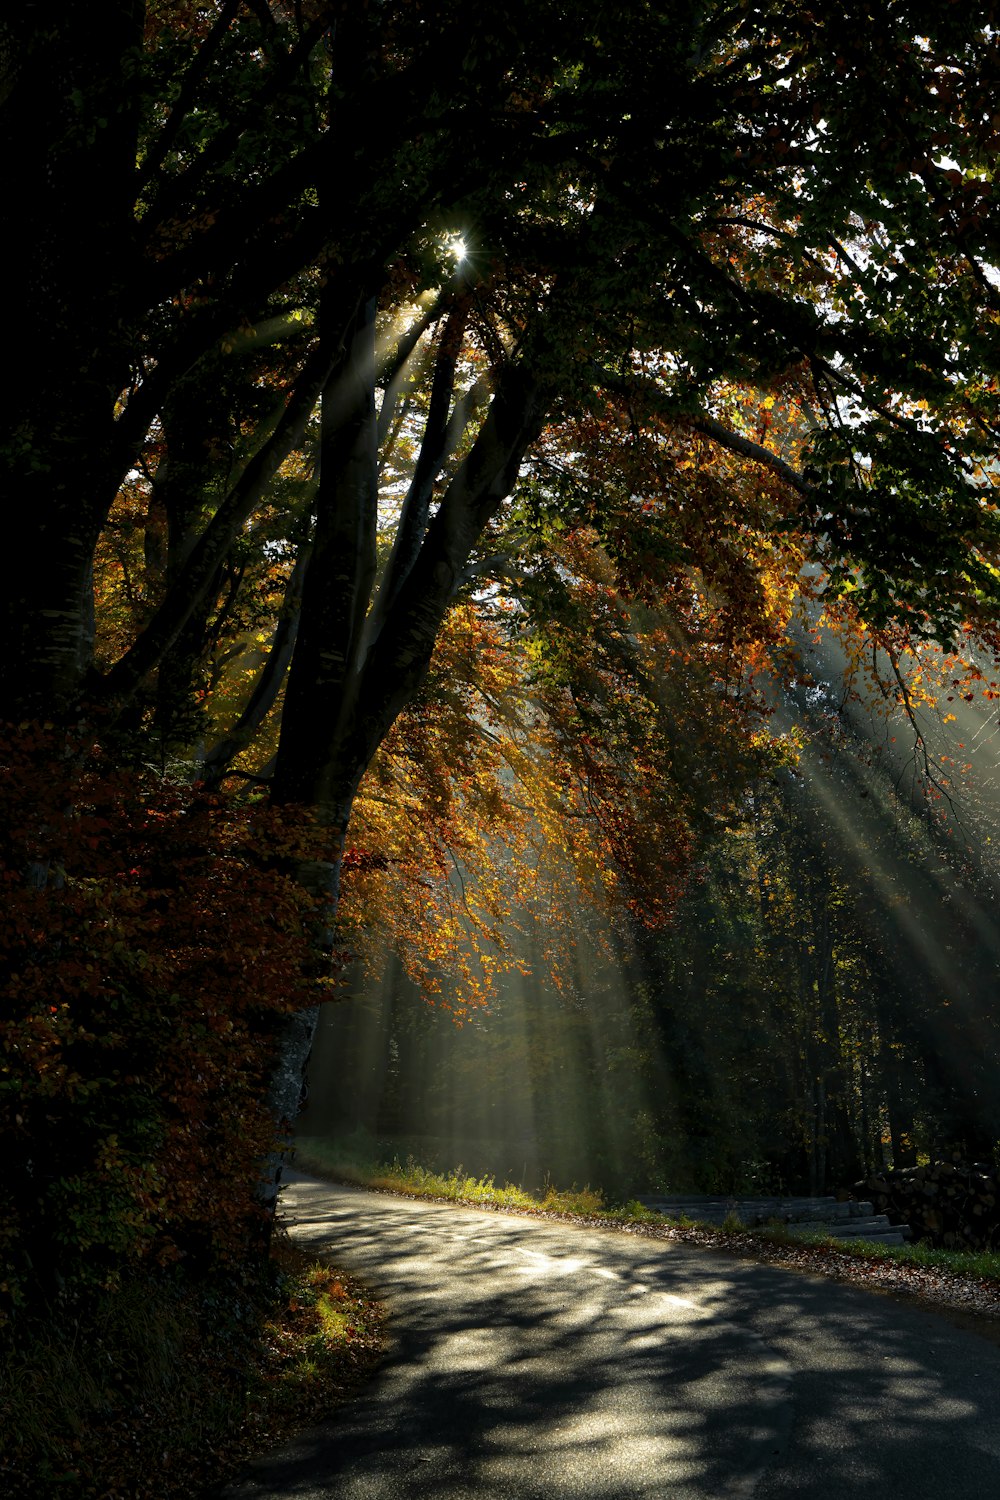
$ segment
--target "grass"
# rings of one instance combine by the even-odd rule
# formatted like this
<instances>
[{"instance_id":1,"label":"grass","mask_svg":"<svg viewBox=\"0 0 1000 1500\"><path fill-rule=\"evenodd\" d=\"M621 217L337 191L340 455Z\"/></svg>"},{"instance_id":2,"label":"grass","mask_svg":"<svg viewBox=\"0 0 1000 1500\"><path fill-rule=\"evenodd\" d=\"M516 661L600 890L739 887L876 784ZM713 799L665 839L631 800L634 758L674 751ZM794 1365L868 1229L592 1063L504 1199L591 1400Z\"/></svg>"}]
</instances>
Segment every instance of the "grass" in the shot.
<instances>
[{"instance_id":1,"label":"grass","mask_svg":"<svg viewBox=\"0 0 1000 1500\"><path fill-rule=\"evenodd\" d=\"M509 1182L499 1186L492 1175L476 1177L465 1173L461 1165L447 1172L426 1168L409 1155L403 1163L397 1157L388 1162L358 1150L356 1143L345 1143L320 1137L300 1137L296 1143L294 1165L304 1172L335 1180L406 1195L504 1209L552 1213L611 1222L692 1228L700 1226L684 1213L673 1219L646 1208L637 1198L621 1204L609 1204L601 1191L588 1186L560 1189L550 1185L537 1194ZM732 1214L730 1228L743 1228L742 1222Z\"/></svg>"},{"instance_id":2,"label":"grass","mask_svg":"<svg viewBox=\"0 0 1000 1500\"><path fill-rule=\"evenodd\" d=\"M48 1494L91 1500L128 1496L132 1500L164 1500L198 1495L236 1473L243 1463L304 1425L319 1420L370 1378L382 1348L382 1309L357 1282L304 1255L285 1241L275 1248L269 1293L251 1298L234 1288L202 1286L197 1292L162 1277L138 1278L70 1313L53 1309L10 1332L0 1354L0 1491L7 1500L34 1500Z\"/></svg>"},{"instance_id":3,"label":"grass","mask_svg":"<svg viewBox=\"0 0 1000 1500\"><path fill-rule=\"evenodd\" d=\"M585 1217L606 1216L610 1212L601 1193L588 1187L559 1190L550 1186L541 1194L534 1194L510 1182L499 1187L492 1175L475 1176L466 1173L461 1165L448 1172L437 1171L424 1167L411 1156L403 1163L396 1158L388 1162L365 1158L335 1142L316 1137L306 1137L296 1141L295 1164L302 1171L406 1195L498 1208L563 1213ZM648 1215L638 1202L613 1212L628 1219Z\"/></svg>"},{"instance_id":4,"label":"grass","mask_svg":"<svg viewBox=\"0 0 1000 1500\"><path fill-rule=\"evenodd\" d=\"M878 1241L823 1234L821 1230L792 1234L783 1222L772 1220L762 1227L743 1231L750 1236L762 1238L774 1244L802 1244L832 1248L860 1259L890 1260L904 1266L948 1272L956 1276L967 1276L1000 1283L1000 1253L993 1251L960 1251L935 1247L922 1243L907 1243L887 1246Z\"/></svg>"},{"instance_id":5,"label":"grass","mask_svg":"<svg viewBox=\"0 0 1000 1500\"><path fill-rule=\"evenodd\" d=\"M588 1188L561 1191L550 1186L538 1195L510 1183L498 1186L492 1176L472 1177L459 1167L449 1172L430 1171L411 1158L386 1162L357 1149L357 1142L340 1143L320 1137L305 1137L297 1141L295 1163L303 1172L407 1195L520 1211L558 1213L609 1224L638 1225L690 1231L706 1240L726 1244L738 1240L741 1248L751 1253L754 1245L833 1248L859 1260L885 1261L1000 1283L1000 1254L993 1252L972 1253L933 1248L922 1244L888 1246L875 1242L812 1234L792 1235L781 1221L772 1220L762 1227L746 1227L735 1212L728 1214L722 1226L698 1221L683 1214L674 1219L649 1210L636 1199L621 1205L608 1205L600 1191Z\"/></svg>"},{"instance_id":6,"label":"grass","mask_svg":"<svg viewBox=\"0 0 1000 1500\"><path fill-rule=\"evenodd\" d=\"M978 1277L986 1280L1000 1282L1000 1252L969 1252L935 1248L921 1243L888 1246L858 1238L847 1240L840 1237L809 1235L808 1243L828 1245L863 1259L877 1257L924 1269L942 1270L957 1275Z\"/></svg>"}]
</instances>

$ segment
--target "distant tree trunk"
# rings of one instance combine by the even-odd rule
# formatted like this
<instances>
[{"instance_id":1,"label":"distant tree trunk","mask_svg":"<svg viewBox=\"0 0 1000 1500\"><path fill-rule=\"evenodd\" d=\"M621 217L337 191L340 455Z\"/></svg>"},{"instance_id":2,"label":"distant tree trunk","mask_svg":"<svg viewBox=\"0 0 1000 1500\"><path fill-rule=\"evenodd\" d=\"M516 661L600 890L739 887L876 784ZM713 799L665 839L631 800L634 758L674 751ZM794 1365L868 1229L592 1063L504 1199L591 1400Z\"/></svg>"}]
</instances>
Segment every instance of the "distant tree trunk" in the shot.
<instances>
[{"instance_id":1,"label":"distant tree trunk","mask_svg":"<svg viewBox=\"0 0 1000 1500\"><path fill-rule=\"evenodd\" d=\"M827 1155L827 1102L825 1080L822 1073L816 1078L815 1095L814 1166L811 1190L812 1194L824 1194L826 1185Z\"/></svg>"},{"instance_id":2,"label":"distant tree trunk","mask_svg":"<svg viewBox=\"0 0 1000 1500\"><path fill-rule=\"evenodd\" d=\"M899 1170L916 1165L915 1127L912 1108L904 1103L899 1055L890 1047L883 1050L883 1075L893 1168Z\"/></svg>"},{"instance_id":3,"label":"distant tree trunk","mask_svg":"<svg viewBox=\"0 0 1000 1500\"><path fill-rule=\"evenodd\" d=\"M867 1073L862 1069L860 1084L860 1117L862 1149L862 1167L864 1177L872 1175L875 1170L875 1160L872 1148L872 1123L870 1113L869 1087Z\"/></svg>"}]
</instances>

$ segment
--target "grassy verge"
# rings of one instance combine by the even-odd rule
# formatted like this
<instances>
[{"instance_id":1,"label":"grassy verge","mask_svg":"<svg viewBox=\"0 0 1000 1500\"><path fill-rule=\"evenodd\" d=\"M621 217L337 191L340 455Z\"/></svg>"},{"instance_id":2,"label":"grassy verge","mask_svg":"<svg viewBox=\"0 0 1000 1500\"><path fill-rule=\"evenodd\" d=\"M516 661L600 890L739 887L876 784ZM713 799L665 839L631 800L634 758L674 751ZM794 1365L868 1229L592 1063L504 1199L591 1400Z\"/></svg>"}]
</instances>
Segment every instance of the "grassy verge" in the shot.
<instances>
[{"instance_id":1,"label":"grassy verge","mask_svg":"<svg viewBox=\"0 0 1000 1500\"><path fill-rule=\"evenodd\" d=\"M252 1298L231 1287L182 1288L166 1279L138 1279L69 1314L64 1310L19 1326L0 1350L0 1493L8 1500L36 1500L39 1495L108 1500L174 1500L202 1495L233 1475L249 1459L347 1400L372 1374L382 1347L382 1309L359 1284L284 1243L275 1248L269 1291Z\"/></svg>"},{"instance_id":2,"label":"grassy verge","mask_svg":"<svg viewBox=\"0 0 1000 1500\"><path fill-rule=\"evenodd\" d=\"M504 1209L559 1212L584 1216L604 1215L608 1212L601 1193L588 1187L560 1191L550 1187L539 1196L509 1182L499 1187L491 1175L475 1176L467 1174L460 1165L449 1173L428 1169L409 1157L403 1164L397 1159L388 1162L360 1157L354 1152L324 1138L306 1137L296 1141L294 1164L302 1171L342 1181L417 1197L424 1197ZM640 1213L646 1212L636 1203L633 1207Z\"/></svg>"},{"instance_id":3,"label":"grassy verge","mask_svg":"<svg viewBox=\"0 0 1000 1500\"><path fill-rule=\"evenodd\" d=\"M791 1245L799 1243L829 1247L860 1259L888 1259L901 1265L931 1270L938 1270L961 1276L975 1277L1000 1284L1000 1252L964 1252L936 1248L919 1243L899 1246L886 1246L874 1241L810 1234L797 1237L771 1227L746 1233L756 1234L774 1243Z\"/></svg>"},{"instance_id":4,"label":"grassy verge","mask_svg":"<svg viewBox=\"0 0 1000 1500\"><path fill-rule=\"evenodd\" d=\"M833 1252L860 1261L897 1264L900 1268L941 1272L953 1278L972 1278L1000 1286L1000 1254L992 1252L973 1253L936 1249L920 1244L896 1246L817 1234L793 1235L776 1222L761 1228L748 1228L733 1214L721 1227L687 1218L672 1219L649 1210L636 1200L620 1205L607 1205L601 1193L588 1187L561 1191L551 1187L536 1195L509 1183L499 1187L491 1176L471 1177L459 1167L448 1173L429 1171L411 1158L386 1162L364 1157L355 1150L324 1138L308 1137L297 1141L295 1164L302 1172L403 1194L531 1213L557 1213L600 1223L656 1229L753 1254L755 1245L770 1260L778 1252L793 1265L812 1261L820 1270Z\"/></svg>"}]
</instances>

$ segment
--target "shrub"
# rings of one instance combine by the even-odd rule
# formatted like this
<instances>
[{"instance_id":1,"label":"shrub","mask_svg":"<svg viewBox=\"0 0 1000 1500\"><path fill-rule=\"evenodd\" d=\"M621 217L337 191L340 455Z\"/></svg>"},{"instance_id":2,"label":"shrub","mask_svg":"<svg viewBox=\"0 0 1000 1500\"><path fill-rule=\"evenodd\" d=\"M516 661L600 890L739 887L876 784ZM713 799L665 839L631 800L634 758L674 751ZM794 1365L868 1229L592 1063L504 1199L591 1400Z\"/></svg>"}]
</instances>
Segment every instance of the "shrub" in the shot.
<instances>
[{"instance_id":1,"label":"shrub","mask_svg":"<svg viewBox=\"0 0 1000 1500\"><path fill-rule=\"evenodd\" d=\"M239 806L146 771L112 771L88 748L57 743L55 732L24 725L0 744L0 873L6 910L0 945L4 1005L0 1028L0 1129L5 1167L0 1194L0 1320L34 1293L66 1295L84 1285L111 1285L139 1261L209 1263L240 1257L262 1225L254 1193L261 1159L274 1144L276 1127L264 1104L275 1030L283 1014L310 999L308 927L312 904L274 856L290 839L265 810Z\"/></svg>"}]
</instances>

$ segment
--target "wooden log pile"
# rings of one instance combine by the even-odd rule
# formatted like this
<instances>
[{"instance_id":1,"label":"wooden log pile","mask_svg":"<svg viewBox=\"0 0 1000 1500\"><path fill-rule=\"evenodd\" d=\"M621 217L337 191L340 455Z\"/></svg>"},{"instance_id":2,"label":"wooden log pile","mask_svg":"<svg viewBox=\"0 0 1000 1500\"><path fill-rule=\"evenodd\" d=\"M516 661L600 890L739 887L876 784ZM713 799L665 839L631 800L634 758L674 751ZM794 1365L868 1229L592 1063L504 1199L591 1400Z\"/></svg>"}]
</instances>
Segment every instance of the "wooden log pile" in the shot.
<instances>
[{"instance_id":1,"label":"wooden log pile","mask_svg":"<svg viewBox=\"0 0 1000 1500\"><path fill-rule=\"evenodd\" d=\"M856 1197L871 1202L876 1213L885 1213L892 1223L909 1223L913 1238L939 1248L975 1251L1000 1249L1000 1174L990 1167L961 1165L953 1162L938 1162L874 1176L856 1184L853 1191Z\"/></svg>"}]
</instances>

